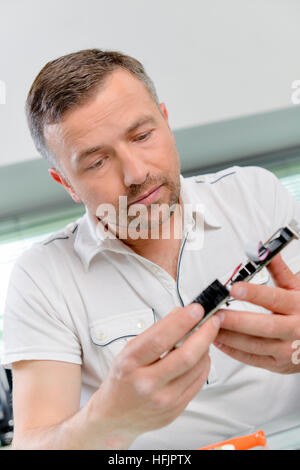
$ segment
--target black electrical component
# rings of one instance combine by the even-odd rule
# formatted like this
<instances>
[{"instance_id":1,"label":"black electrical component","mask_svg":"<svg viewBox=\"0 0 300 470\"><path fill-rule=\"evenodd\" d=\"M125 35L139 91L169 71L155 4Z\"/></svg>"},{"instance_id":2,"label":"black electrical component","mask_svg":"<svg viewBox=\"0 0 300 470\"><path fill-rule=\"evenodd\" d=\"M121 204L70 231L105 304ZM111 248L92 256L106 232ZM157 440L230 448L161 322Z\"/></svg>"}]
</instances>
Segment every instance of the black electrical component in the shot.
<instances>
[{"instance_id":1,"label":"black electrical component","mask_svg":"<svg viewBox=\"0 0 300 470\"><path fill-rule=\"evenodd\" d=\"M292 240L300 238L300 229L296 221L292 220L287 226L280 229L274 234L263 244L260 242L255 252L247 252L249 258L246 262L238 266L229 280L224 285L216 279L190 303L198 303L202 305L204 309L204 315L201 320L175 347L180 346L187 336L197 329L212 315L221 308L224 303L228 302L230 298L230 292L226 284L231 285L236 282L244 281L248 281L262 269Z\"/></svg>"},{"instance_id":2,"label":"black electrical component","mask_svg":"<svg viewBox=\"0 0 300 470\"><path fill-rule=\"evenodd\" d=\"M193 303L197 302L203 306L204 310L204 317L215 309L215 307L229 299L230 295L229 291L220 281L216 280L208 286L200 295L193 300Z\"/></svg>"}]
</instances>

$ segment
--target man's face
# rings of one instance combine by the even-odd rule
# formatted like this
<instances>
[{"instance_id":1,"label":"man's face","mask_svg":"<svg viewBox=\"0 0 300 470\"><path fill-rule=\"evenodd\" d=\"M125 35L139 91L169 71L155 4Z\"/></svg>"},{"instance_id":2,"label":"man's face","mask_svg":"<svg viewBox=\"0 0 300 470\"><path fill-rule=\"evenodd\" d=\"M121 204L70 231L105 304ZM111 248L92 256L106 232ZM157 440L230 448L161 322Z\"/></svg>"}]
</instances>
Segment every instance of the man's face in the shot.
<instances>
[{"instance_id":1,"label":"man's face","mask_svg":"<svg viewBox=\"0 0 300 470\"><path fill-rule=\"evenodd\" d=\"M57 159L68 181L64 179L62 174L57 170L52 170L52 176L61 183L76 201L84 203L91 214L95 216L98 206L103 203L108 203L113 205L119 215L119 196L127 196L127 213L131 203L158 186L163 185L158 192L154 204L166 203L170 206L178 202L180 191L180 163L174 137L169 127L166 107L161 103L160 110L141 81L125 70L117 69L108 77L95 96L86 103L65 114L61 123L47 126L45 130L46 143ZM147 208L148 217L150 217L150 204Z\"/></svg>"}]
</instances>

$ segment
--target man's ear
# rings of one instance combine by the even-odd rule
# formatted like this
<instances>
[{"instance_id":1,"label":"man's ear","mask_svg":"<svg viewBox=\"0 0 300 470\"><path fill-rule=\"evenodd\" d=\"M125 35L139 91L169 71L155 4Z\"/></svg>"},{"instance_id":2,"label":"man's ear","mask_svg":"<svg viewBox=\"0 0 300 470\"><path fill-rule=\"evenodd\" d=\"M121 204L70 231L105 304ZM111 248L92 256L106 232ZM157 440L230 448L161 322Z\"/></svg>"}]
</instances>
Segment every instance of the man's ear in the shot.
<instances>
[{"instance_id":1,"label":"man's ear","mask_svg":"<svg viewBox=\"0 0 300 470\"><path fill-rule=\"evenodd\" d=\"M56 168L49 168L48 171L52 178L57 182L62 185L72 198L75 202L81 203L82 202L77 195L72 187L63 176Z\"/></svg>"},{"instance_id":2,"label":"man's ear","mask_svg":"<svg viewBox=\"0 0 300 470\"><path fill-rule=\"evenodd\" d=\"M169 126L168 119L168 113L165 103L160 103L159 107L160 107L162 113L166 120Z\"/></svg>"},{"instance_id":3,"label":"man's ear","mask_svg":"<svg viewBox=\"0 0 300 470\"><path fill-rule=\"evenodd\" d=\"M164 117L169 128L174 140L175 140L175 138L171 130L168 119L168 113L165 103L160 103L160 106L159 104L162 113Z\"/></svg>"}]
</instances>

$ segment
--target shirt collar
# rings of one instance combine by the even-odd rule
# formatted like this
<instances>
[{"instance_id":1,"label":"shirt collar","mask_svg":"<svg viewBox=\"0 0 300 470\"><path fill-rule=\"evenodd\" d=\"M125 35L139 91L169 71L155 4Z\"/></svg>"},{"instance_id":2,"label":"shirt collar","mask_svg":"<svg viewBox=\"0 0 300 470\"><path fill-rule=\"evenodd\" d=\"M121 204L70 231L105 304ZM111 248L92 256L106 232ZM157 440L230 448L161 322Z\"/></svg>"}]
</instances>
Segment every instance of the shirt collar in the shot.
<instances>
[{"instance_id":1,"label":"shirt collar","mask_svg":"<svg viewBox=\"0 0 300 470\"><path fill-rule=\"evenodd\" d=\"M135 254L135 252L118 238L106 238L97 228L97 222L86 206L86 211L83 217L80 219L74 243L74 249L82 261L86 270L87 270L92 259L96 254L104 250L109 250L126 254ZM194 180L185 178L180 174L180 199L184 207L189 207L188 215L186 220L187 224L187 229L193 225L196 214L200 217L204 217L204 224L213 228L219 228L222 226L206 205L201 201L200 196L196 191Z\"/></svg>"},{"instance_id":2,"label":"shirt collar","mask_svg":"<svg viewBox=\"0 0 300 470\"><path fill-rule=\"evenodd\" d=\"M220 222L212 212L208 205L203 201L201 197L196 190L196 184L194 179L184 178L180 173L180 181L181 185L180 196L182 201L184 205L189 205L192 211L193 216L194 218L196 213L199 217L204 217L204 224L213 228L219 228L222 226Z\"/></svg>"},{"instance_id":3,"label":"shirt collar","mask_svg":"<svg viewBox=\"0 0 300 470\"><path fill-rule=\"evenodd\" d=\"M89 211L87 207L85 207L86 211L83 217L81 218L74 243L74 249L82 261L86 270L87 270L92 259L97 254L106 249L122 252L134 252L128 246L121 242L118 238L112 239L101 237L101 233L97 229L97 222L94 217Z\"/></svg>"}]
</instances>

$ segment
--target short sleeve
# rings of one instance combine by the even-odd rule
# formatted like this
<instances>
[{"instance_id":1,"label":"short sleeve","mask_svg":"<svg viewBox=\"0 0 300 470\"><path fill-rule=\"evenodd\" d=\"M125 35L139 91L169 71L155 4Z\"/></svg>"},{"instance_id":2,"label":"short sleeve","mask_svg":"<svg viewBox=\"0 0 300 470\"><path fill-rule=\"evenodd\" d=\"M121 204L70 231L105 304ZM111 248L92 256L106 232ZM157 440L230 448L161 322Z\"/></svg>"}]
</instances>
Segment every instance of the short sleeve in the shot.
<instances>
[{"instance_id":1,"label":"short sleeve","mask_svg":"<svg viewBox=\"0 0 300 470\"><path fill-rule=\"evenodd\" d=\"M264 211L266 220L271 221L269 231L270 236L280 228L289 224L290 221L294 219L300 227L300 202L295 199L282 184L276 176L272 172L260 167L245 167L240 170L257 203ZM281 256L295 274L300 271L300 240L292 240L289 245L282 250Z\"/></svg>"},{"instance_id":2,"label":"short sleeve","mask_svg":"<svg viewBox=\"0 0 300 470\"><path fill-rule=\"evenodd\" d=\"M51 273L43 268L43 261L42 257L38 263L22 263L22 259L30 260L30 249L28 254L17 261L11 273L5 305L3 323L3 350L1 356L1 362L6 368L10 368L13 362L24 360L54 360L82 364L80 343L75 331L66 322L63 317L64 305L60 294L55 283L51 281Z\"/></svg>"}]
</instances>

